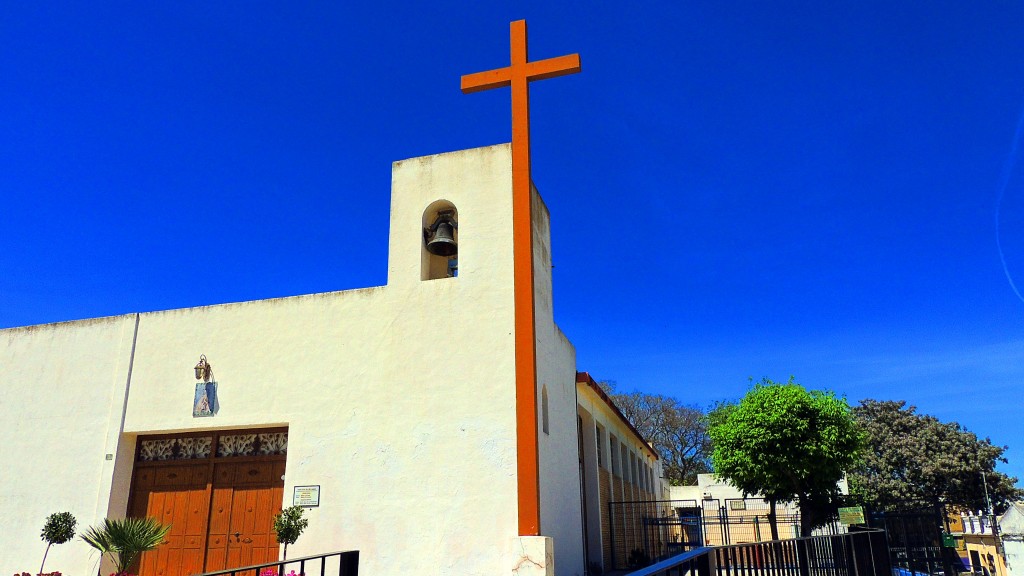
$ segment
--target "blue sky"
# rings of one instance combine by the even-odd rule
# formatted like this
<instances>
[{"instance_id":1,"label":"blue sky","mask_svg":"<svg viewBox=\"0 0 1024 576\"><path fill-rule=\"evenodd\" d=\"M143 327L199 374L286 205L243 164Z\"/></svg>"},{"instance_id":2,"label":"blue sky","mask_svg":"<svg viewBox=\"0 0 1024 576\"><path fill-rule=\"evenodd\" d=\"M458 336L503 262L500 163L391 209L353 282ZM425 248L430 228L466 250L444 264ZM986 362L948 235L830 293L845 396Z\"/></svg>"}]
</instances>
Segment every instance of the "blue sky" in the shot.
<instances>
[{"instance_id":1,"label":"blue sky","mask_svg":"<svg viewBox=\"0 0 1024 576\"><path fill-rule=\"evenodd\" d=\"M795 378L809 387L831 389L850 398L902 399L1010 447L1005 471L1024 478L1024 305L1009 280L1024 284L1024 164L1015 152L1015 132L1024 107L1024 5L1018 2L659 2L655 3L449 2L415 3L10 3L0 10L0 327L381 285L385 283L391 161L509 140L508 92L459 93L459 76L508 64L508 22L527 18L532 59L580 52L583 73L532 85L534 179L552 213L556 320L577 347L579 368L627 388L670 394L702 406L743 395L750 377Z\"/></svg>"}]
</instances>

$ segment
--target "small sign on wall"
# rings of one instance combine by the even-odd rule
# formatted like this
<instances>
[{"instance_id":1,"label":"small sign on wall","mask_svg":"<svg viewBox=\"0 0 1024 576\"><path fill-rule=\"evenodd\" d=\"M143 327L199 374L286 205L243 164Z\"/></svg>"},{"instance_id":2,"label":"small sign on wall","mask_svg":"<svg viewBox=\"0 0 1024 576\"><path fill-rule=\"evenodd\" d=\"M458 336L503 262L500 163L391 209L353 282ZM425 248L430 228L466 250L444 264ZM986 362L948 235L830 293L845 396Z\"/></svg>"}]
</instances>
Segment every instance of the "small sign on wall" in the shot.
<instances>
[{"instance_id":1,"label":"small sign on wall","mask_svg":"<svg viewBox=\"0 0 1024 576\"><path fill-rule=\"evenodd\" d=\"M305 507L319 507L320 485L310 485L308 486L295 486L293 493L293 505Z\"/></svg>"},{"instance_id":2,"label":"small sign on wall","mask_svg":"<svg viewBox=\"0 0 1024 576\"><path fill-rule=\"evenodd\" d=\"M838 508L839 519L840 523L847 526L865 524L864 512L861 506L854 507Z\"/></svg>"}]
</instances>

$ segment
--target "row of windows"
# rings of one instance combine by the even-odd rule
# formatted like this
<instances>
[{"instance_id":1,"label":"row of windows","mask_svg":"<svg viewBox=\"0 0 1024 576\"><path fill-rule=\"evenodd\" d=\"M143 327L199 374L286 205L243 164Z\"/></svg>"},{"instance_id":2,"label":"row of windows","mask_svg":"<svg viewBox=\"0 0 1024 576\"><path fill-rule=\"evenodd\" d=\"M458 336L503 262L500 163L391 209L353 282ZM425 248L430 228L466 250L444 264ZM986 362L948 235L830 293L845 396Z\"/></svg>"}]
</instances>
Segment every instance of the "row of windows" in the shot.
<instances>
[{"instance_id":1,"label":"row of windows","mask_svg":"<svg viewBox=\"0 0 1024 576\"><path fill-rule=\"evenodd\" d=\"M652 467L646 462L642 456L638 456L623 443L619 442L615 435L609 433L608 444L605 443L605 432L601 426L597 424L596 428L597 454L598 466L602 469L609 469L605 456L606 447L610 456L610 470L616 476L624 479L650 492L654 492L654 472Z\"/></svg>"},{"instance_id":2,"label":"row of windows","mask_svg":"<svg viewBox=\"0 0 1024 576\"><path fill-rule=\"evenodd\" d=\"M614 435L609 435L608 444L605 443L605 431L600 425L596 425L596 439L598 468L603 469L609 469L605 453L606 447L610 453L611 465L610 469L615 476L622 478L650 492L654 491L655 482L653 469L642 457L637 455L627 447L626 443L620 443ZM549 419L549 405L547 387L543 386L541 392L541 426L543 433L550 434ZM580 449L582 455L582 431ZM579 425L582 429L582 418Z\"/></svg>"}]
</instances>

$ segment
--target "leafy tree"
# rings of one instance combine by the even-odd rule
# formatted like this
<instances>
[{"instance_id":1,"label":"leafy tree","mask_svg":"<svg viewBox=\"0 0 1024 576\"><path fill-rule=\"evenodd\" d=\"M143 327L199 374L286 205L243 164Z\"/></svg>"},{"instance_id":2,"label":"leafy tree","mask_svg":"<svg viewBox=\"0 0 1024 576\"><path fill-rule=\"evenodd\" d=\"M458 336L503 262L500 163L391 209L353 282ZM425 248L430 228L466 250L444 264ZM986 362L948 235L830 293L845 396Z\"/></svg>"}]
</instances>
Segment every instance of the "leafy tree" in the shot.
<instances>
[{"instance_id":1,"label":"leafy tree","mask_svg":"<svg viewBox=\"0 0 1024 576\"><path fill-rule=\"evenodd\" d=\"M101 527L92 527L80 537L93 547L100 551L101 555L108 555L113 562L118 575L126 573L139 554L156 548L161 544L171 529L171 525L162 525L152 517L141 518L105 519Z\"/></svg>"},{"instance_id":2,"label":"leafy tree","mask_svg":"<svg viewBox=\"0 0 1024 576\"><path fill-rule=\"evenodd\" d=\"M626 418L654 448L662 459L665 478L672 485L696 484L697 474L711 472L709 461L710 446L705 415L699 408L682 404L678 399L668 396L647 394L636 391L628 393L615 393L615 382L605 382L599 383Z\"/></svg>"},{"instance_id":3,"label":"leafy tree","mask_svg":"<svg viewBox=\"0 0 1024 576\"><path fill-rule=\"evenodd\" d=\"M287 548L289 544L294 544L303 531L308 525L308 519L303 518L304 510L301 506L292 506L282 510L274 516L273 529L276 534L278 542L284 544L284 559L287 559Z\"/></svg>"},{"instance_id":4,"label":"leafy tree","mask_svg":"<svg viewBox=\"0 0 1024 576\"><path fill-rule=\"evenodd\" d=\"M709 433L714 447L711 458L715 473L746 494L760 493L770 504L769 518L773 540L778 538L775 509L777 502L797 501L801 514L801 533L807 535L828 518L827 510L838 496L837 484L855 462L862 442L847 402L828 391L808 391L791 378L786 384L776 383L766 378L755 384L737 404L722 403L709 414Z\"/></svg>"},{"instance_id":5,"label":"leafy tree","mask_svg":"<svg viewBox=\"0 0 1024 576\"><path fill-rule=\"evenodd\" d=\"M49 515L44 522L44 526L41 532L41 539L47 543L39 573L43 575L43 569L48 552L50 548L53 544L62 544L67 542L74 537L77 524L76 518L69 512L62 512Z\"/></svg>"},{"instance_id":6,"label":"leafy tree","mask_svg":"<svg viewBox=\"0 0 1024 576\"><path fill-rule=\"evenodd\" d=\"M974 510L986 509L984 481L987 482L988 492L997 513L1001 513L1009 503L1024 496L1024 492L1013 487L1017 480L994 470L997 462L1007 462L1003 455L1006 447L993 445L988 438L981 439L955 422L943 423L933 416L918 414L915 406L907 406L906 401L881 401L866 399L853 409L854 416L865 433L866 447L860 466L851 472L849 478L853 495L862 502L881 509L919 508L925 505L935 508L945 505Z\"/></svg>"}]
</instances>

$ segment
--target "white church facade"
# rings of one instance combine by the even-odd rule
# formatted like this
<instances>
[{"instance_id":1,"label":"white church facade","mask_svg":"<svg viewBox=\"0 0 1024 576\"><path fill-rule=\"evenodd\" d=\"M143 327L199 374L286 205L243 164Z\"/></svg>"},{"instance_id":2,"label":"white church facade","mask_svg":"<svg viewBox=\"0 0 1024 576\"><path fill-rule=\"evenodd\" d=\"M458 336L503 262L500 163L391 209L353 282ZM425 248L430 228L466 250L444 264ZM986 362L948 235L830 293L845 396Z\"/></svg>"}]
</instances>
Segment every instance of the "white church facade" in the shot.
<instances>
[{"instance_id":1,"label":"white church facade","mask_svg":"<svg viewBox=\"0 0 1024 576\"><path fill-rule=\"evenodd\" d=\"M393 165L388 278L385 286L284 298L134 314L0 330L0 415L9 426L0 448L0 511L0 565L27 571L43 552L38 530L48 513L72 511L82 528L110 517L150 515L173 526L165 544L142 559L139 576L179 576L276 560L280 549L269 527L272 514L302 497L310 527L288 551L290 558L340 550L360 550L360 574L375 576L402 574L583 574L608 563L608 498L661 499L666 492L657 456L588 377L578 375L573 345L553 322L549 215L534 188L532 217L536 347L536 465L540 534L523 536L519 523L520 450L517 423L511 148L507 144L399 161ZM96 574L98 555L78 540L52 548L46 566L70 575ZM426 242L442 221L458 256L431 253ZM197 382L195 366L202 357L212 370ZM625 478L614 497L605 478Z\"/></svg>"}]
</instances>

